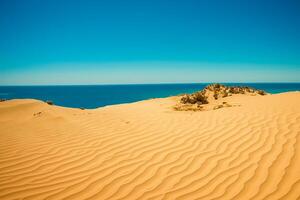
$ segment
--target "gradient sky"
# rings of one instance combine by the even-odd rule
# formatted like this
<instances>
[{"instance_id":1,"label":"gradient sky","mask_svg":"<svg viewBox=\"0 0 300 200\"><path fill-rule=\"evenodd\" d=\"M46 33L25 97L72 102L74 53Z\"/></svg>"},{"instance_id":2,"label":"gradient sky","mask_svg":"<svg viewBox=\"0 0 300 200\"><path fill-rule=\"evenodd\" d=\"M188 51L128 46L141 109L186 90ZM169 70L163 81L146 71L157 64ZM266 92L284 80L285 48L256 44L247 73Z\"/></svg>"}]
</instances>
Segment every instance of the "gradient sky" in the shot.
<instances>
[{"instance_id":1,"label":"gradient sky","mask_svg":"<svg viewBox=\"0 0 300 200\"><path fill-rule=\"evenodd\" d=\"M300 0L294 0L161 0L154 0L148 1L136 0L27 0L0 0L0 85L45 84L100 84L123 83L208 82L300 82Z\"/></svg>"}]
</instances>

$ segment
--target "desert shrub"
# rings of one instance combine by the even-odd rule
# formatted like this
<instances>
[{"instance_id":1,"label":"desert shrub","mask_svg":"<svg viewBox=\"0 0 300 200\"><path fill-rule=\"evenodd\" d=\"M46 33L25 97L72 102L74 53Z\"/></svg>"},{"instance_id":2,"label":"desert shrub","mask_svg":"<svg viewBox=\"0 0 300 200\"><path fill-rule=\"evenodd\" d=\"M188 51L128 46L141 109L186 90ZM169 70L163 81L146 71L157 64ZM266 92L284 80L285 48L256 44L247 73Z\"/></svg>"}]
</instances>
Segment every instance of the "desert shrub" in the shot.
<instances>
[{"instance_id":1,"label":"desert shrub","mask_svg":"<svg viewBox=\"0 0 300 200\"><path fill-rule=\"evenodd\" d=\"M184 104L188 102L188 97L189 96L185 95L181 97L183 98L180 99L180 102Z\"/></svg>"},{"instance_id":2,"label":"desert shrub","mask_svg":"<svg viewBox=\"0 0 300 200\"><path fill-rule=\"evenodd\" d=\"M196 105L189 104L185 104L183 105L176 105L172 108L176 111L199 111L203 110L203 107L200 105L194 106Z\"/></svg>"},{"instance_id":3,"label":"desert shrub","mask_svg":"<svg viewBox=\"0 0 300 200\"><path fill-rule=\"evenodd\" d=\"M207 98L203 93L199 92L195 93L195 98L196 102L195 103L207 104L208 102Z\"/></svg>"},{"instance_id":4,"label":"desert shrub","mask_svg":"<svg viewBox=\"0 0 300 200\"><path fill-rule=\"evenodd\" d=\"M266 95L266 92L262 90L259 90L256 92L260 95Z\"/></svg>"},{"instance_id":5,"label":"desert shrub","mask_svg":"<svg viewBox=\"0 0 300 200\"><path fill-rule=\"evenodd\" d=\"M227 87L218 83L214 83L216 84L212 84L205 87L204 90L214 91L218 91L222 88L223 88Z\"/></svg>"},{"instance_id":6,"label":"desert shrub","mask_svg":"<svg viewBox=\"0 0 300 200\"><path fill-rule=\"evenodd\" d=\"M223 107L223 105L218 105L213 108L214 110L219 109Z\"/></svg>"},{"instance_id":7,"label":"desert shrub","mask_svg":"<svg viewBox=\"0 0 300 200\"><path fill-rule=\"evenodd\" d=\"M208 85L203 89L206 90L212 91L212 85Z\"/></svg>"},{"instance_id":8,"label":"desert shrub","mask_svg":"<svg viewBox=\"0 0 300 200\"><path fill-rule=\"evenodd\" d=\"M186 95L181 98L181 103L186 104L188 103L192 104L196 104L196 103L201 105L202 104L206 104L208 103L207 98L202 92L197 92L195 93L190 95Z\"/></svg>"},{"instance_id":9,"label":"desert shrub","mask_svg":"<svg viewBox=\"0 0 300 200\"><path fill-rule=\"evenodd\" d=\"M191 102L191 98L190 95L184 95L181 99L181 103L186 104Z\"/></svg>"},{"instance_id":10,"label":"desert shrub","mask_svg":"<svg viewBox=\"0 0 300 200\"><path fill-rule=\"evenodd\" d=\"M256 93L261 95L265 95L266 93L265 91L261 90L257 90L253 88L246 86L226 86L221 84L215 83L217 84L212 84L207 86L201 91L191 94L187 94L183 95L180 101L184 104L196 104L196 103L200 105L203 104L208 104L208 98L212 97L217 100L218 99L224 97L231 96L235 94Z\"/></svg>"},{"instance_id":11,"label":"desert shrub","mask_svg":"<svg viewBox=\"0 0 300 200\"><path fill-rule=\"evenodd\" d=\"M214 95L213 95L216 101L218 98L218 93L214 93Z\"/></svg>"},{"instance_id":12,"label":"desert shrub","mask_svg":"<svg viewBox=\"0 0 300 200\"><path fill-rule=\"evenodd\" d=\"M253 93L254 91L254 89L253 88L249 88L248 91L249 93Z\"/></svg>"},{"instance_id":13,"label":"desert shrub","mask_svg":"<svg viewBox=\"0 0 300 200\"><path fill-rule=\"evenodd\" d=\"M221 84L217 83L215 85L214 83L214 88L221 88Z\"/></svg>"},{"instance_id":14,"label":"desert shrub","mask_svg":"<svg viewBox=\"0 0 300 200\"><path fill-rule=\"evenodd\" d=\"M230 93L234 94L235 92L235 91L234 87L230 87L229 89L229 93Z\"/></svg>"},{"instance_id":15,"label":"desert shrub","mask_svg":"<svg viewBox=\"0 0 300 200\"><path fill-rule=\"evenodd\" d=\"M54 105L53 101L48 100L45 102L49 105Z\"/></svg>"}]
</instances>

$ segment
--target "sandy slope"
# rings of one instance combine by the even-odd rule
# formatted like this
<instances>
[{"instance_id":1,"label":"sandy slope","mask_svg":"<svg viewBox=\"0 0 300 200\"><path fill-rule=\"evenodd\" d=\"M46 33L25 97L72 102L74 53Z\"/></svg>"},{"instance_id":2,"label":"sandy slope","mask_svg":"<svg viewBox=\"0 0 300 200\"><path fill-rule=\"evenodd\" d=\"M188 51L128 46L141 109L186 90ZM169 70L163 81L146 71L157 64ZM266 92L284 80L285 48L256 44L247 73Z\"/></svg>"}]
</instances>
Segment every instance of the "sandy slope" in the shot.
<instances>
[{"instance_id":1,"label":"sandy slope","mask_svg":"<svg viewBox=\"0 0 300 200\"><path fill-rule=\"evenodd\" d=\"M37 100L13 100L0 103L0 199L100 199L223 199L300 199L300 91L276 95L228 97L227 101L240 106L200 112L181 112L171 110L175 98L157 99L90 110L73 109L51 106Z\"/></svg>"}]
</instances>

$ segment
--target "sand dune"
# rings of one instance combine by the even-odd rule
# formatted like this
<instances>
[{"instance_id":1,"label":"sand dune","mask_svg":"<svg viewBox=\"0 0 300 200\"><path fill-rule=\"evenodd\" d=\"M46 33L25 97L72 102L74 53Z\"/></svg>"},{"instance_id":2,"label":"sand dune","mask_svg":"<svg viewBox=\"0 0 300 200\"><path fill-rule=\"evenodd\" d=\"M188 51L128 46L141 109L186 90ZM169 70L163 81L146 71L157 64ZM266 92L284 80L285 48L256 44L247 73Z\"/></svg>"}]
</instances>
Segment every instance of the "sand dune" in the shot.
<instances>
[{"instance_id":1,"label":"sand dune","mask_svg":"<svg viewBox=\"0 0 300 200\"><path fill-rule=\"evenodd\" d=\"M223 199L300 199L300 92L290 92L276 95L256 96L236 96L225 98L229 102L237 106L202 112L182 111L173 111L172 106L176 103L177 97L150 100L129 104L111 106L90 110L84 110L51 106L36 100L12 100L0 103L0 199L106 199Z\"/></svg>"}]
</instances>

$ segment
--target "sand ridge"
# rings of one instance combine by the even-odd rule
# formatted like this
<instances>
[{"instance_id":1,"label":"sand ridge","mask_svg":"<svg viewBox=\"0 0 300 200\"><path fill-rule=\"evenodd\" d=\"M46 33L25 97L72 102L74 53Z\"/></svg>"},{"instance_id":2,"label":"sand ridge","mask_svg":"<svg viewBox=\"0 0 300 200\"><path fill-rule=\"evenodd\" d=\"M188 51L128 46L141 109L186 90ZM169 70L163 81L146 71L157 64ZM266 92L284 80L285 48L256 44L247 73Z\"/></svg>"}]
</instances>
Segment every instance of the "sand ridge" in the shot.
<instances>
[{"instance_id":1,"label":"sand ridge","mask_svg":"<svg viewBox=\"0 0 300 200\"><path fill-rule=\"evenodd\" d=\"M178 97L147 100L130 104L124 104L89 110L51 106L36 100L12 100L0 103L0 199L171 199L296 199L300 198L300 92L290 92L275 95L257 96L241 96L227 97L226 101L237 106L202 112L184 111L176 111L172 109Z\"/></svg>"}]
</instances>

